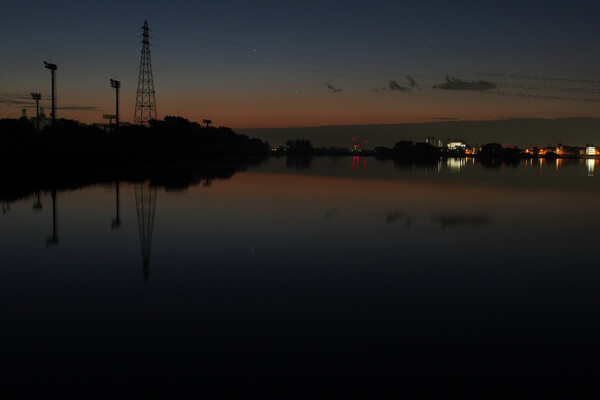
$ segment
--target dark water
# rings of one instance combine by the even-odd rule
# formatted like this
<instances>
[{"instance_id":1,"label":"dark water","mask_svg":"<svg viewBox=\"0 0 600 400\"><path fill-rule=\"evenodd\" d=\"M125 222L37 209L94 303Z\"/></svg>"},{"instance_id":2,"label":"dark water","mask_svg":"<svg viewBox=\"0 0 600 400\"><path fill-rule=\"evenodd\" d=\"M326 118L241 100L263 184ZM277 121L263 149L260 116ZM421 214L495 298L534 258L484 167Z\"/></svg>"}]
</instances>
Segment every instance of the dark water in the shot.
<instances>
[{"instance_id":1,"label":"dark water","mask_svg":"<svg viewBox=\"0 0 600 400\"><path fill-rule=\"evenodd\" d=\"M541 161L485 167L470 160L450 160L427 166L398 165L369 158L321 158L288 160L274 158L226 179L207 181L177 192L141 183L120 183L118 208L114 183L40 194L40 210L35 193L14 202L4 202L0 223L0 362L4 381L173 379L213 376L273 377L282 376L358 376L363 377L450 376L560 376L598 373L600 328L600 272L598 264L600 235L600 165L594 160Z\"/></svg>"}]
</instances>

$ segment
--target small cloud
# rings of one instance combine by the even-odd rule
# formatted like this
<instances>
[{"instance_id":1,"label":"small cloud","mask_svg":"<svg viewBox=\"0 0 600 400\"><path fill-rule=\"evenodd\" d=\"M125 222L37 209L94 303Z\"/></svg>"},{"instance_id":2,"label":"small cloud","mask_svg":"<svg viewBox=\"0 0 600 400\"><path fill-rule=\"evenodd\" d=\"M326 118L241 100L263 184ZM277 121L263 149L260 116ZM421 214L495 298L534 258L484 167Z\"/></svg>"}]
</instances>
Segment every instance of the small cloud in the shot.
<instances>
[{"instance_id":1,"label":"small cloud","mask_svg":"<svg viewBox=\"0 0 600 400\"><path fill-rule=\"evenodd\" d=\"M447 74L445 83L432 86L437 89L451 90L455 90L460 91L464 90L483 91L495 89L498 86L492 82L479 80L480 81L464 81L457 78L451 77Z\"/></svg>"},{"instance_id":2,"label":"small cloud","mask_svg":"<svg viewBox=\"0 0 600 400\"><path fill-rule=\"evenodd\" d=\"M489 224L489 220L486 216L472 215L442 215L435 218L441 225L442 229L450 228L454 228L462 226L480 227Z\"/></svg>"},{"instance_id":3,"label":"small cloud","mask_svg":"<svg viewBox=\"0 0 600 400\"><path fill-rule=\"evenodd\" d=\"M390 212L386 214L385 219L388 224L391 224L397 222L401 222L403 227L409 227L412 223L414 218L410 216L400 212Z\"/></svg>"},{"instance_id":4,"label":"small cloud","mask_svg":"<svg viewBox=\"0 0 600 400\"><path fill-rule=\"evenodd\" d=\"M338 88L336 88L333 86L327 83L326 85L327 87L331 92L332 93L341 93L342 91L342 89Z\"/></svg>"},{"instance_id":5,"label":"small cloud","mask_svg":"<svg viewBox=\"0 0 600 400\"><path fill-rule=\"evenodd\" d=\"M340 213L341 212L337 209L331 209L326 212L323 217L322 220L328 220L333 218L339 215Z\"/></svg>"},{"instance_id":6,"label":"small cloud","mask_svg":"<svg viewBox=\"0 0 600 400\"><path fill-rule=\"evenodd\" d=\"M390 80L388 86L390 91L399 91L404 92L409 90L411 90L406 87L399 85L396 81Z\"/></svg>"},{"instance_id":7,"label":"small cloud","mask_svg":"<svg viewBox=\"0 0 600 400\"><path fill-rule=\"evenodd\" d=\"M8 99L0 99L0 103L10 105L25 106L30 107L34 107L35 105L36 104L29 101L16 100Z\"/></svg>"},{"instance_id":8,"label":"small cloud","mask_svg":"<svg viewBox=\"0 0 600 400\"><path fill-rule=\"evenodd\" d=\"M27 96L28 95L15 95L11 98L22 100L32 100L32 99L31 95Z\"/></svg>"},{"instance_id":9,"label":"small cloud","mask_svg":"<svg viewBox=\"0 0 600 400\"><path fill-rule=\"evenodd\" d=\"M420 87L412 77L408 75L407 75L404 77L408 80L409 84L410 89L411 88L415 88L419 90L420 90Z\"/></svg>"},{"instance_id":10,"label":"small cloud","mask_svg":"<svg viewBox=\"0 0 600 400\"><path fill-rule=\"evenodd\" d=\"M5 104L11 106L11 105L18 106L26 106L28 107L35 106L35 102L31 98L31 96L19 95L5 94L0 96L0 104Z\"/></svg>"}]
</instances>

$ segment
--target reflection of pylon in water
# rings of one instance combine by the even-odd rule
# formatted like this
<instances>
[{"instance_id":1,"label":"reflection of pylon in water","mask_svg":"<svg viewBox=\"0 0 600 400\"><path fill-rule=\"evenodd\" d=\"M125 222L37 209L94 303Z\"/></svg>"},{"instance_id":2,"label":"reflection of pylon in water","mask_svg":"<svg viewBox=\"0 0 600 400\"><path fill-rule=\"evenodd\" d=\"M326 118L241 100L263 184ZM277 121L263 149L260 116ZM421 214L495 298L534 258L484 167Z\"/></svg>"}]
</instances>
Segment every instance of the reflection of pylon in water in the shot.
<instances>
[{"instance_id":1,"label":"reflection of pylon in water","mask_svg":"<svg viewBox=\"0 0 600 400\"><path fill-rule=\"evenodd\" d=\"M144 280L147 281L149 276L149 265L153 227L154 223L156 200L156 196L157 192L155 187L151 186L149 182L139 183L134 185L138 223L143 261L144 273Z\"/></svg>"}]
</instances>

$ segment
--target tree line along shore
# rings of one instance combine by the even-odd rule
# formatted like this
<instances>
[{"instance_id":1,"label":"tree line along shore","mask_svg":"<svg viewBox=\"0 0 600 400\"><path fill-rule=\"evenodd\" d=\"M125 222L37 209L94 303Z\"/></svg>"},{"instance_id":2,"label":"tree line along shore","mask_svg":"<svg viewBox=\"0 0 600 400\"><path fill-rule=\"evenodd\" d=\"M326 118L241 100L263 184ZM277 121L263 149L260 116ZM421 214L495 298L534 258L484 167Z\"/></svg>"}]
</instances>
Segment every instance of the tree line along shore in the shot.
<instances>
[{"instance_id":1,"label":"tree line along shore","mask_svg":"<svg viewBox=\"0 0 600 400\"><path fill-rule=\"evenodd\" d=\"M356 155L413 160L421 160L470 156L482 159L492 158L510 160L543 156L549 158L564 156L550 150L544 152L524 150L514 147L504 147L496 143L489 143L478 148L476 152L463 148L452 149L404 140L398 141L393 148L377 147L372 150L352 150L340 147L314 148L308 139L289 139L284 147L273 148L265 141L237 133L226 127L204 126L181 117L168 116L161 120L152 120L148 126L127 125L105 129L71 120L58 119L55 126L47 126L39 133L31 120L23 119L0 119L0 162L5 165L24 166L62 166L76 168L93 165L118 167L152 163L165 163L195 161L212 158L282 155L323 155L344 156Z\"/></svg>"}]
</instances>

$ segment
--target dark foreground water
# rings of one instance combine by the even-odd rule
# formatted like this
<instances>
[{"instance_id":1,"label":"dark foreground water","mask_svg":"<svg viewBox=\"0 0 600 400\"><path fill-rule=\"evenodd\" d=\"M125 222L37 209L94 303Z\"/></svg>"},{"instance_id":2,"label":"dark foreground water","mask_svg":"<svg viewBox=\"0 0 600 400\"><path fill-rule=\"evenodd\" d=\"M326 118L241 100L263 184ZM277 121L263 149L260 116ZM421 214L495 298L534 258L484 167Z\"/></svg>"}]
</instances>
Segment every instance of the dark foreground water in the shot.
<instances>
[{"instance_id":1,"label":"dark foreground water","mask_svg":"<svg viewBox=\"0 0 600 400\"><path fill-rule=\"evenodd\" d=\"M485 167L470 160L450 160L427 166L398 165L369 158L323 158L287 160L274 158L227 179L207 180L179 192L145 184L120 183L117 203L116 184L105 184L68 191L44 191L13 202L4 202L0 223L0 365L3 381L85 380L179 379L212 376L260 377L333 376L383 377L440 376L452 377L596 375L599 370L600 310L600 166L593 160L534 161L512 166Z\"/></svg>"}]
</instances>

